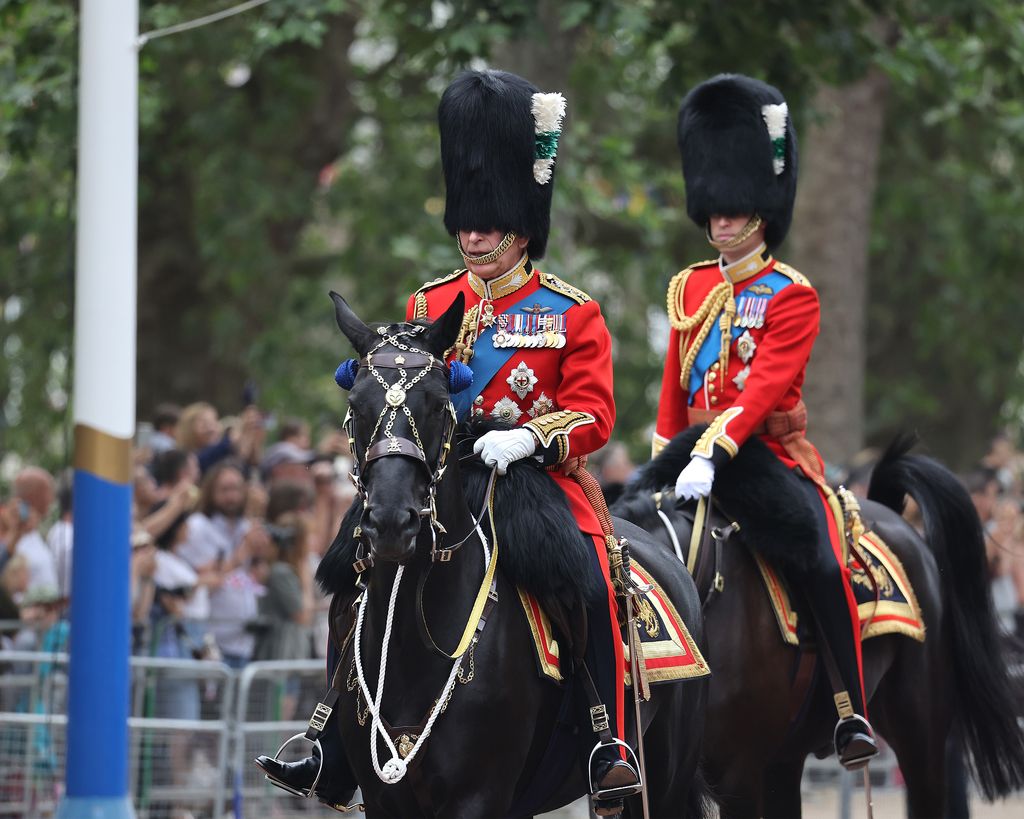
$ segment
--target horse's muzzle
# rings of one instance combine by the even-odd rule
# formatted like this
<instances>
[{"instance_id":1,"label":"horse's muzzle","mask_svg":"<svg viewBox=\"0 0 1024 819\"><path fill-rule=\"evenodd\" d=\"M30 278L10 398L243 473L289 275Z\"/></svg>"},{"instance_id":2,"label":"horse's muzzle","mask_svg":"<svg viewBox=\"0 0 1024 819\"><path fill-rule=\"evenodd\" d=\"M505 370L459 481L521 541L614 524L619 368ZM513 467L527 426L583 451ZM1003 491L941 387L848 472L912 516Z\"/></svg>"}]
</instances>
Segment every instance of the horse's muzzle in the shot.
<instances>
[{"instance_id":1,"label":"horse's muzzle","mask_svg":"<svg viewBox=\"0 0 1024 819\"><path fill-rule=\"evenodd\" d=\"M422 521L419 511L412 507L372 507L363 515L362 535L376 559L402 564L406 563L413 557Z\"/></svg>"}]
</instances>

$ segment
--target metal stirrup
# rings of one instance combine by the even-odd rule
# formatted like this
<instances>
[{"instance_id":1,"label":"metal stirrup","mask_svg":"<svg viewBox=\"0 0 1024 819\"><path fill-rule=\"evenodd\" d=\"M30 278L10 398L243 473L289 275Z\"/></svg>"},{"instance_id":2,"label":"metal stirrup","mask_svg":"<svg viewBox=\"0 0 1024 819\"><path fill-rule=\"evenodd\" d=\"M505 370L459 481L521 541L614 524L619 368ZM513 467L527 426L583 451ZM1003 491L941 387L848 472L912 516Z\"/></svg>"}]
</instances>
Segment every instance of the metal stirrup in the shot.
<instances>
[{"instance_id":1,"label":"metal stirrup","mask_svg":"<svg viewBox=\"0 0 1024 819\"><path fill-rule=\"evenodd\" d=\"M597 743L592 750L588 759L588 769L589 791L592 796L598 800L622 798L640 793L644 787L644 783L640 773L638 760L632 748L625 742L613 737L610 741ZM595 754L601 749L616 746L624 748L632 760L631 768L637 777L637 784L633 786L625 786L599 791L593 777L593 763Z\"/></svg>"},{"instance_id":2,"label":"metal stirrup","mask_svg":"<svg viewBox=\"0 0 1024 819\"><path fill-rule=\"evenodd\" d=\"M297 740L305 740L310 742L319 754L319 765L317 773L308 790L293 787L265 772L265 779L274 785L294 795L304 798L312 798L315 794L316 787L320 780L323 771L324 761L323 750L319 739L308 739L305 733L299 733L286 740L279 748L273 757L274 761L280 762L279 756L287 746Z\"/></svg>"}]
</instances>

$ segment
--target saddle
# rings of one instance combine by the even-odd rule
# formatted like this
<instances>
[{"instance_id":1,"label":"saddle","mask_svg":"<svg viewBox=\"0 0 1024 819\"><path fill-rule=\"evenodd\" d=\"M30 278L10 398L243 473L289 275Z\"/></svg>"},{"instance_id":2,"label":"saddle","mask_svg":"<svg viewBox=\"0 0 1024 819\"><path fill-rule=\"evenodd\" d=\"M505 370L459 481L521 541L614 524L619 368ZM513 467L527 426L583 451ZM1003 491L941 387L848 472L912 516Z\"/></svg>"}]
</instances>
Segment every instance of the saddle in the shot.
<instances>
[{"instance_id":1,"label":"saddle","mask_svg":"<svg viewBox=\"0 0 1024 819\"><path fill-rule=\"evenodd\" d=\"M813 543L816 536L815 515L798 483L800 479L777 458L760 439L753 437L744 443L736 457L716 471L713 508L708 516L702 502L695 511L692 505L681 511L695 523L689 543L678 544L680 553L697 582L702 597L719 592L728 579L721 575L716 554L733 532L737 533L725 549L741 542L754 556L780 628L780 636L787 644L799 645L799 621L788 576L814 569L817 551L799 545ZM925 628L912 586L900 561L880 536L862 522L858 500L843 489L839 495L828 490L830 507L840 532L848 532L854 548L847 548L847 563L862 625L862 640L895 632L923 642ZM662 502L661 489L672 484L681 469L689 462L690 451L705 428L699 424L677 435L657 458L642 467L628 494L614 509L626 519L641 519L652 503L658 507ZM716 548L709 554L698 554L708 542ZM709 535L718 531L721 541ZM710 529L703 532L705 519Z\"/></svg>"},{"instance_id":2,"label":"saddle","mask_svg":"<svg viewBox=\"0 0 1024 819\"><path fill-rule=\"evenodd\" d=\"M858 607L862 641L887 634L899 634L923 643L926 629L913 587L900 560L877 532L864 530L858 535L857 549L848 551L847 558L851 585ZM739 529L735 544L748 549L758 568L764 591L772 607L782 641L793 646L800 645L802 632L798 610L793 605L794 594L784 568L770 560L749 544L757 541L757 533ZM693 537L684 547L685 561L698 580L698 590L703 594L723 591L727 578L720 572L721 558L710 548L704 530L705 520L702 510L691 507L682 513L693 521ZM716 503L706 524L712 532L728 531L734 523ZM718 545L712 536L710 546Z\"/></svg>"}]
</instances>

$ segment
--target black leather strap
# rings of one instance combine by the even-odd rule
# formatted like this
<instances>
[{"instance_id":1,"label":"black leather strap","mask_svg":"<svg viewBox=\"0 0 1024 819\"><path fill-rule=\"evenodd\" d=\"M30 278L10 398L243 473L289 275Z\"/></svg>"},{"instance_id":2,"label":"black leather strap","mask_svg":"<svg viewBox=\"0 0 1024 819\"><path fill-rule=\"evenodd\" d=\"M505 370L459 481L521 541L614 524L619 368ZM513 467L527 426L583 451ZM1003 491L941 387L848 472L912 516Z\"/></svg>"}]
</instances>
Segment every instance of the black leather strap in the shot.
<instances>
[{"instance_id":1,"label":"black leather strap","mask_svg":"<svg viewBox=\"0 0 1024 819\"><path fill-rule=\"evenodd\" d=\"M429 364L434 368L446 372L448 368L445 364L431 354L411 352L384 352L372 353L360 360L360 366L370 365L376 368L397 369L419 369L425 367ZM395 359L401 359L400 363Z\"/></svg>"},{"instance_id":2,"label":"black leather strap","mask_svg":"<svg viewBox=\"0 0 1024 819\"><path fill-rule=\"evenodd\" d=\"M390 455L404 455L418 460L426 464L425 454L420 447L408 439L400 437L380 439L367 450L363 462L364 466L377 459Z\"/></svg>"}]
</instances>

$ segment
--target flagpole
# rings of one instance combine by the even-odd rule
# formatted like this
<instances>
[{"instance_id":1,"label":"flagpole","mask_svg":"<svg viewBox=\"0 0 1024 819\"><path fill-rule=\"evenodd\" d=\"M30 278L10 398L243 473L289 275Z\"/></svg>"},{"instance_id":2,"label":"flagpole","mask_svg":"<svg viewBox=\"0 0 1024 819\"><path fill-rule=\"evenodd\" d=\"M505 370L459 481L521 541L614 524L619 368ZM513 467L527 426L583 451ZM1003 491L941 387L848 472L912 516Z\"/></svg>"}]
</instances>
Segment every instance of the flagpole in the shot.
<instances>
[{"instance_id":1,"label":"flagpole","mask_svg":"<svg viewBox=\"0 0 1024 819\"><path fill-rule=\"evenodd\" d=\"M128 748L130 617L129 583L132 467L131 451L135 420L137 139L138 62L137 58L138 0L80 0L78 171L74 360L74 544L72 572L66 773L66 790L57 813L61 819L135 817L128 791Z\"/></svg>"}]
</instances>

